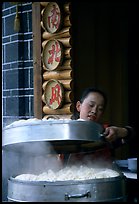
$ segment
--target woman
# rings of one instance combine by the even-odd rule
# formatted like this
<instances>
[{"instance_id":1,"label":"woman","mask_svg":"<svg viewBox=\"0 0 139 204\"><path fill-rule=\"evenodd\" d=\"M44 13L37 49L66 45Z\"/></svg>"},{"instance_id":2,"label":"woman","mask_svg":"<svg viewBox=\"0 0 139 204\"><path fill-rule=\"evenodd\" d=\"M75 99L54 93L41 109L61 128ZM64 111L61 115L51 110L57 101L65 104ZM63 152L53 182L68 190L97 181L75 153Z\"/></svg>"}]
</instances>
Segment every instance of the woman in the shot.
<instances>
[{"instance_id":1,"label":"woman","mask_svg":"<svg viewBox=\"0 0 139 204\"><path fill-rule=\"evenodd\" d=\"M94 161L98 162L99 161L112 161L113 159L113 150L117 147L124 144L132 138L133 134L133 129L129 126L121 127L111 126L107 126L109 127L104 126L104 133L105 137L106 145L103 145L97 149L83 153L79 153L71 154L68 158L68 163L75 163L78 161L85 163L90 161L94 163ZM104 113L107 103L107 99L105 94L101 90L91 87L86 89L85 89L80 100L81 101L77 101L76 106L76 108L79 114L79 118L77 119L82 119L86 121L94 121L98 123L101 123L101 119Z\"/></svg>"}]
</instances>

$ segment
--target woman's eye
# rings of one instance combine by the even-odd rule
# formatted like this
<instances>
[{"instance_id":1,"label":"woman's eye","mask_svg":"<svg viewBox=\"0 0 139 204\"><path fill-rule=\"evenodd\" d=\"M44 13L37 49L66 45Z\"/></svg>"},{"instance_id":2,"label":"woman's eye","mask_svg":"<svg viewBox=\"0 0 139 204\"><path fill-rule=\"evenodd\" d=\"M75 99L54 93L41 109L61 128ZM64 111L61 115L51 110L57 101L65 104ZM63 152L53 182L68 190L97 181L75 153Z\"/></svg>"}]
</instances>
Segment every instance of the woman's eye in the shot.
<instances>
[{"instance_id":1,"label":"woman's eye","mask_svg":"<svg viewBox=\"0 0 139 204\"><path fill-rule=\"evenodd\" d=\"M102 111L103 111L103 108L102 107L97 110Z\"/></svg>"},{"instance_id":2,"label":"woman's eye","mask_svg":"<svg viewBox=\"0 0 139 204\"><path fill-rule=\"evenodd\" d=\"M90 107L94 107L94 104L89 104Z\"/></svg>"}]
</instances>

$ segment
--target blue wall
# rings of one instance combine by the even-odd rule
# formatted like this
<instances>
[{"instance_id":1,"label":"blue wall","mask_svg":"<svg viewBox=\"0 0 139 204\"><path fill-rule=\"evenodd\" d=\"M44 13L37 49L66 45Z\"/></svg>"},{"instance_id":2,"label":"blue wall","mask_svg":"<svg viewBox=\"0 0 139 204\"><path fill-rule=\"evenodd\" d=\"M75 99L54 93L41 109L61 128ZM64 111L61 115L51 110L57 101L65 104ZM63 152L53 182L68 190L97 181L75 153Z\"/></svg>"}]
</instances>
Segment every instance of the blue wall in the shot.
<instances>
[{"instance_id":1,"label":"blue wall","mask_svg":"<svg viewBox=\"0 0 139 204\"><path fill-rule=\"evenodd\" d=\"M32 51L33 49L32 45L33 41L32 36L32 3L30 2L19 4L18 8L19 12L20 20L20 28L19 32L14 32L14 21L16 13L16 5L10 2L3 2L2 7L2 88L3 92L2 99L3 97L2 103L3 111L2 109L3 115L3 126L5 126L16 120L21 119L25 119L33 117L34 113L33 106L33 98L34 100L33 91L33 55Z\"/></svg>"}]
</instances>

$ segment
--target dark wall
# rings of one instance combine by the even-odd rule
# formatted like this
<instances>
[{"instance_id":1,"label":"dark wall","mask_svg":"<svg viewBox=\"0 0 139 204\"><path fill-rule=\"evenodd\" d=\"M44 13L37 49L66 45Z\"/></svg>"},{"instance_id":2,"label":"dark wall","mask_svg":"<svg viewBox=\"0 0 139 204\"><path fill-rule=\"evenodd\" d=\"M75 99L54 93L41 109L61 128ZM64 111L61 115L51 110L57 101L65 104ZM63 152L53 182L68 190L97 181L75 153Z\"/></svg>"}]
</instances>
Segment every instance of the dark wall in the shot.
<instances>
[{"instance_id":1,"label":"dark wall","mask_svg":"<svg viewBox=\"0 0 139 204\"><path fill-rule=\"evenodd\" d=\"M136 3L132 2L110 2L110 3L103 1L72 1L73 35L73 64L75 83L75 101L77 101L84 88L91 86L95 86L104 90L108 97L108 106L104 117L104 121L108 121L110 123L118 126L131 125L137 131L136 109L137 105L136 100L137 82L136 68L137 64L136 51L136 14ZM129 145L128 150L128 156L135 156L137 153L137 147L135 143ZM125 152L120 152L121 156L126 157Z\"/></svg>"},{"instance_id":2,"label":"dark wall","mask_svg":"<svg viewBox=\"0 0 139 204\"><path fill-rule=\"evenodd\" d=\"M138 154L138 142L137 138L139 133L139 127L137 123L138 123L137 113L138 109L137 97L137 93L139 93L138 84L138 78L137 69L139 65L138 58L139 54L138 50L138 27L137 29L138 21L138 17L139 17L137 13L137 6L134 2L134 4L130 4L130 6L128 11L130 14L128 17L128 26L129 24L128 31L128 94L129 107L128 116L129 123L135 130L135 139L131 142L130 147L130 154L132 157L136 156L137 158Z\"/></svg>"}]
</instances>

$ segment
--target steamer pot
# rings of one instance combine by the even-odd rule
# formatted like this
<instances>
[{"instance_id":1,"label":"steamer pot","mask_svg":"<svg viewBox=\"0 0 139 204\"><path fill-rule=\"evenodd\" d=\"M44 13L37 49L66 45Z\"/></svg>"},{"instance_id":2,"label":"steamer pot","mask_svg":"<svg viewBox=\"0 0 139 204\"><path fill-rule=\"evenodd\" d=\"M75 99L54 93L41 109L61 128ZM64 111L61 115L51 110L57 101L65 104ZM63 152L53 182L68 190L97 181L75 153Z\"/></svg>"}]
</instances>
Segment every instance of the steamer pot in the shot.
<instances>
[{"instance_id":1,"label":"steamer pot","mask_svg":"<svg viewBox=\"0 0 139 204\"><path fill-rule=\"evenodd\" d=\"M19 124L15 126L10 126L3 129L3 135L2 143L3 149L5 153L17 152L18 154L17 160L13 159L12 168L10 169L11 165L5 161L6 164L10 170L8 174L6 176L8 183L6 191L8 199L8 201L20 202L24 202L28 201L33 202L42 202L40 201L51 202L57 201L66 202L94 202L98 201L109 202L114 201L118 202L125 201L126 197L125 188L125 178L123 175L113 178L97 179L78 181L60 181L56 182L36 181L20 181L14 178L13 175L22 173L22 167L17 162L19 158L21 161L21 155L25 156L32 157L32 153L34 158L39 155L45 155L50 152L67 153L78 152L91 150L107 144L101 140L101 134L103 130L102 126L94 122L87 121L65 120L54 120L42 121L37 120L34 124L29 124L27 123L23 125ZM52 144L52 149L47 147L49 143ZM43 147L45 148L36 148L39 146ZM13 165L14 161L17 165Z\"/></svg>"},{"instance_id":2,"label":"steamer pot","mask_svg":"<svg viewBox=\"0 0 139 204\"><path fill-rule=\"evenodd\" d=\"M23 125L21 124L11 126L4 128L3 133L3 137L2 141L3 149L10 151L15 151L25 153L31 153L32 149L39 149L36 147L41 145L45 148L41 148L35 153L40 154L52 153L56 151L58 153L66 153L79 152L91 150L99 147L105 145L105 142L100 139L102 134L103 129L101 125L95 122L88 121L70 120L49 120L45 121L39 120L34 123L27 123Z\"/></svg>"},{"instance_id":3,"label":"steamer pot","mask_svg":"<svg viewBox=\"0 0 139 204\"><path fill-rule=\"evenodd\" d=\"M125 179L124 175L121 175L116 177L110 178L94 179L78 181L58 181L54 182L40 181L20 181L12 177L8 180L8 201L13 202L44 202L42 201L49 202L114 202L112 201L119 202L126 202L126 198Z\"/></svg>"}]
</instances>

